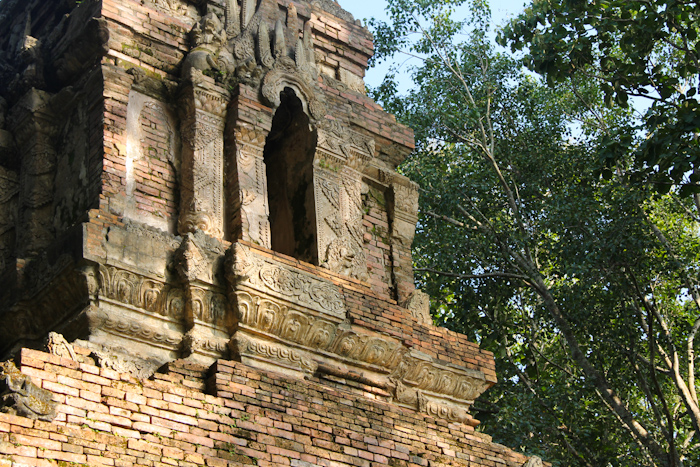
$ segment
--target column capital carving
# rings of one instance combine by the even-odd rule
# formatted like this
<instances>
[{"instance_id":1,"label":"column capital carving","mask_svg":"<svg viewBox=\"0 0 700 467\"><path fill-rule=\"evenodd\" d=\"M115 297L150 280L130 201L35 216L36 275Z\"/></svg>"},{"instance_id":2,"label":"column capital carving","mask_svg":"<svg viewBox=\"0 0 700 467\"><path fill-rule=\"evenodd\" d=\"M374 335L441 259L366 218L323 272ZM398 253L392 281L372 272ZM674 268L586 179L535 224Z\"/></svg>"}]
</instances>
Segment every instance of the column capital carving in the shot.
<instances>
[{"instance_id":1,"label":"column capital carving","mask_svg":"<svg viewBox=\"0 0 700 467\"><path fill-rule=\"evenodd\" d=\"M205 112L220 118L225 118L228 104L230 100L230 93L225 89L215 83L213 79L206 79L198 84L186 83L179 95L179 101L181 105L181 113L184 118L194 115L194 110Z\"/></svg>"}]
</instances>

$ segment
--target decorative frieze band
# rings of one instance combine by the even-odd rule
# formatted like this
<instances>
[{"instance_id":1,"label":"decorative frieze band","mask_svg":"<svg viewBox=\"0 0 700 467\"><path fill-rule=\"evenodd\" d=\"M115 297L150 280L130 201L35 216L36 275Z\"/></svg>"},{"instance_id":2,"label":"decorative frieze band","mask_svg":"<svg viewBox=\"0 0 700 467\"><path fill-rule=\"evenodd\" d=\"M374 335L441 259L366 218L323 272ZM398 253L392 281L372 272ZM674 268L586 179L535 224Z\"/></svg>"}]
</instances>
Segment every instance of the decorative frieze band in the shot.
<instances>
[{"instance_id":1,"label":"decorative frieze band","mask_svg":"<svg viewBox=\"0 0 700 467\"><path fill-rule=\"evenodd\" d=\"M343 319L345 318L345 308L340 289L330 281L321 278L292 268L253 251L248 247L236 242L232 248L232 252L227 269L228 278L236 291L243 286L272 297L277 297L313 311Z\"/></svg>"},{"instance_id":2,"label":"decorative frieze band","mask_svg":"<svg viewBox=\"0 0 700 467\"><path fill-rule=\"evenodd\" d=\"M249 334L254 334L279 343L290 344L312 355L340 360L352 366L369 369L377 373L388 374L397 367L406 350L400 342L385 337L373 335L351 327L346 324L320 316L283 304L271 297L240 290L235 292L235 297L238 311L239 329Z\"/></svg>"}]
</instances>

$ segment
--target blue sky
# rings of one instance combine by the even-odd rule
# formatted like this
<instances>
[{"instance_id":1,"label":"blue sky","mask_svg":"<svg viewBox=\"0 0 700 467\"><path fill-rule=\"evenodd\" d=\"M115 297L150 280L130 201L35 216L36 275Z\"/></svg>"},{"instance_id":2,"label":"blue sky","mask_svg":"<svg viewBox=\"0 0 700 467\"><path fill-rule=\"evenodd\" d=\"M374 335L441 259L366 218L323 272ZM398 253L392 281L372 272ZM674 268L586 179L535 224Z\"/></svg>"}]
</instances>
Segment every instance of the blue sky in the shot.
<instances>
[{"instance_id":1,"label":"blue sky","mask_svg":"<svg viewBox=\"0 0 700 467\"><path fill-rule=\"evenodd\" d=\"M366 19L374 17L385 18L384 10L386 6L386 0L339 0L339 2L344 9L352 13L356 19ZM507 19L515 16L521 12L524 8L525 0L497 0L491 2L491 7L494 27L500 25ZM388 64L383 64L374 69L369 70L365 78L366 83L370 86L376 86L380 84L387 70ZM407 75L402 81L403 86L410 86L410 79Z\"/></svg>"}]
</instances>

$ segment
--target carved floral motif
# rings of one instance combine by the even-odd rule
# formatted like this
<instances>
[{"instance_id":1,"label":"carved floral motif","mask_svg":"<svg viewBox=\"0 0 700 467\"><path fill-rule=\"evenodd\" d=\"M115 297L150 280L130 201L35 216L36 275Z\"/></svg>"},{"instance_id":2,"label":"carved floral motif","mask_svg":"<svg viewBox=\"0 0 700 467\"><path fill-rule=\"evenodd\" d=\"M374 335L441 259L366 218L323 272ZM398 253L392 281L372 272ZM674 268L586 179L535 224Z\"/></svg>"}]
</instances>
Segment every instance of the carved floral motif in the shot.
<instances>
[{"instance_id":1,"label":"carved floral motif","mask_svg":"<svg viewBox=\"0 0 700 467\"><path fill-rule=\"evenodd\" d=\"M183 234L200 230L213 237L219 238L223 237L223 142L224 120L220 114L225 110L225 101L220 97L213 94L190 90L184 93L182 100L189 104L194 99L194 105L185 106L191 109L182 121L183 151L181 181L181 212L179 220L179 231Z\"/></svg>"},{"instance_id":2,"label":"carved floral motif","mask_svg":"<svg viewBox=\"0 0 700 467\"><path fill-rule=\"evenodd\" d=\"M405 186L397 184L393 186L394 189L395 209L411 216L417 216L418 208L418 191L417 186Z\"/></svg>"},{"instance_id":3,"label":"carved floral motif","mask_svg":"<svg viewBox=\"0 0 700 467\"><path fill-rule=\"evenodd\" d=\"M400 381L405 385L432 394L451 398L458 401L465 401L470 403L488 388L489 384L482 373L478 371L445 367L428 360L408 354L399 364L391 376L396 381Z\"/></svg>"},{"instance_id":4,"label":"carved floral motif","mask_svg":"<svg viewBox=\"0 0 700 467\"><path fill-rule=\"evenodd\" d=\"M342 274L361 280L368 280L368 274L364 249L363 234L362 171L374 156L375 146L374 139L349 130L348 126L336 120L326 120L319 128L314 170L315 202L319 255L321 266Z\"/></svg>"},{"instance_id":5,"label":"carved floral motif","mask_svg":"<svg viewBox=\"0 0 700 467\"><path fill-rule=\"evenodd\" d=\"M330 282L307 273L301 272L257 254L248 247L238 243L233 246L232 265L228 268L229 280L236 289L240 286L246 286L263 293L270 294L293 302L321 313L343 318L345 317L345 308L339 288Z\"/></svg>"},{"instance_id":6,"label":"carved floral motif","mask_svg":"<svg viewBox=\"0 0 700 467\"><path fill-rule=\"evenodd\" d=\"M387 373L398 365L406 351L402 344L396 341L382 337L363 333L337 321L325 318L294 307L282 304L276 299L259 294L254 294L243 291L236 291L235 297L238 313L239 329L248 330L282 342L295 344L313 353L321 352L340 357L356 365L372 367L376 371Z\"/></svg>"}]
</instances>

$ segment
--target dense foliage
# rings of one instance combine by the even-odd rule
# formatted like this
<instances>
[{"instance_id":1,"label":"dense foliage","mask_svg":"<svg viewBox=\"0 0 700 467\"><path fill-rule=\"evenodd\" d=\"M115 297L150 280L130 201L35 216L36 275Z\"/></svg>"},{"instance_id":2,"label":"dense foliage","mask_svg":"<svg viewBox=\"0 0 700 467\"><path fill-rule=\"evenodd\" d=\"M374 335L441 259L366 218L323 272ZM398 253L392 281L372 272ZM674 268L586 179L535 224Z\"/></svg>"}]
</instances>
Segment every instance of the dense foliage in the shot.
<instances>
[{"instance_id":1,"label":"dense foliage","mask_svg":"<svg viewBox=\"0 0 700 467\"><path fill-rule=\"evenodd\" d=\"M392 74L372 93L386 108L416 130L417 149L401 169L421 185L421 218L413 248L420 286L432 296L432 310L437 323L465 333L495 354L501 382L476 403L483 429L501 443L539 455L558 466L700 465L699 423L700 412L695 386L695 338L700 322L698 285L700 270L699 210L694 197L680 197L676 187L661 195L653 184L640 183L635 147L619 153L607 178L599 177L600 148L628 144L626 131L637 124L632 110L604 105L609 90L584 74L569 73L548 84L521 69L517 61L500 51L490 42L488 6L478 1L468 3L468 18L452 20L454 9L465 1L389 0L390 23L373 22L379 61L401 51L419 58L413 72L414 88L400 95Z\"/></svg>"},{"instance_id":2,"label":"dense foliage","mask_svg":"<svg viewBox=\"0 0 700 467\"><path fill-rule=\"evenodd\" d=\"M544 75L550 82L564 80L573 75L583 75L599 83L608 104L627 106L630 97L636 98L636 105L650 105L641 122L622 129L617 138L609 138L604 141L604 150L599 153L609 170L631 155L638 178L654 183L657 190L665 192L680 183L684 193L700 192L700 150L697 137L700 126L700 108L697 93L700 89L700 9L696 1L678 0L605 0L583 1L559 0L534 0L528 9L503 30L500 40L516 50L527 48L530 68ZM635 130L642 131L646 138L640 142L631 137Z\"/></svg>"}]
</instances>

